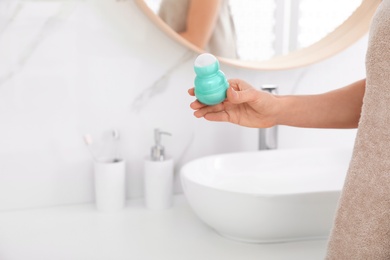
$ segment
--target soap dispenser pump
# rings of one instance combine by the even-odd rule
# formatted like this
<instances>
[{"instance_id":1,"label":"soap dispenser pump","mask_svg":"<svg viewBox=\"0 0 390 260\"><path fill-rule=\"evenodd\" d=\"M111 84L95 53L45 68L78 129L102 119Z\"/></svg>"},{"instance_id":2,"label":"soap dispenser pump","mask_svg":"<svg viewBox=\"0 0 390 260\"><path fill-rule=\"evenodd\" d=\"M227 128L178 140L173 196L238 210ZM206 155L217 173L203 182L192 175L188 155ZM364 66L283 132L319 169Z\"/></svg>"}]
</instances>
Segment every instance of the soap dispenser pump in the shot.
<instances>
[{"instance_id":1,"label":"soap dispenser pump","mask_svg":"<svg viewBox=\"0 0 390 260\"><path fill-rule=\"evenodd\" d=\"M145 202L146 207L150 209L166 209L172 207L173 191L173 186L174 164L173 159L169 156L165 154L165 150L161 140L161 135L171 135L170 133L162 131L159 129L155 129L154 134L155 144L151 148L151 154L145 159L144 166L144 180Z\"/></svg>"},{"instance_id":2,"label":"soap dispenser pump","mask_svg":"<svg viewBox=\"0 0 390 260\"><path fill-rule=\"evenodd\" d=\"M151 160L154 161L164 161L165 157L165 150L163 146L161 144L161 135L168 135L170 136L171 134L167 132L160 131L160 129L155 129L154 132L155 145L151 147Z\"/></svg>"}]
</instances>

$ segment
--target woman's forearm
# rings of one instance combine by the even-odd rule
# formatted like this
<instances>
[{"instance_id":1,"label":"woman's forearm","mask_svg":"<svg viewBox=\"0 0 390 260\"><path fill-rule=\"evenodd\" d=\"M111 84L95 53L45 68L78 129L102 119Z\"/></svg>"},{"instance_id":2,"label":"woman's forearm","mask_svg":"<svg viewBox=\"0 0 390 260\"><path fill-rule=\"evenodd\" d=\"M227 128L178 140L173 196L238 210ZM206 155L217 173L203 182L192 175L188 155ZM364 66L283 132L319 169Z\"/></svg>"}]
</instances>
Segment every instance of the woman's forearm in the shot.
<instances>
[{"instance_id":1,"label":"woman's forearm","mask_svg":"<svg viewBox=\"0 0 390 260\"><path fill-rule=\"evenodd\" d=\"M355 128L358 126L365 89L365 80L361 80L342 88L325 93L316 95L306 95L302 96L298 95L284 96L276 96L279 100L279 112L276 119L276 124L300 127L321 128Z\"/></svg>"},{"instance_id":2,"label":"woman's forearm","mask_svg":"<svg viewBox=\"0 0 390 260\"><path fill-rule=\"evenodd\" d=\"M187 20L186 31L180 35L195 45L203 49L205 48L212 34L220 10L221 0L191 0L187 16Z\"/></svg>"}]
</instances>

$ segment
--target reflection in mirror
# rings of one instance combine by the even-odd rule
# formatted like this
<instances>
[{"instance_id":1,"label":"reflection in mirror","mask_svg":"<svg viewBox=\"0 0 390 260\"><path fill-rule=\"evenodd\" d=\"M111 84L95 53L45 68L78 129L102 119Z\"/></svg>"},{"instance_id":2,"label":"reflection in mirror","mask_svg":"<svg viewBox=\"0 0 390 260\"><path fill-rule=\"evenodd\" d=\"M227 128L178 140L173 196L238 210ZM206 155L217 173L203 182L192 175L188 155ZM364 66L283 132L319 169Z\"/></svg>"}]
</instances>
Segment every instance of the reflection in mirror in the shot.
<instances>
[{"instance_id":1,"label":"reflection in mirror","mask_svg":"<svg viewBox=\"0 0 390 260\"><path fill-rule=\"evenodd\" d=\"M233 58L237 56L240 60L253 61L267 60L273 57L286 54L308 46L320 40L344 22L357 8L363 0L331 0L323 1L301 0L221 0L222 5L227 5L228 13L234 24L232 29L225 24L219 31L230 28L232 34L226 34L221 43L216 43L214 48L209 46L202 48L218 56L229 58ZM182 33L185 29L176 27L175 23L181 23L184 28L186 23L184 14L189 10L189 0L145 0L150 8L178 33ZM176 6L168 6L169 2ZM216 38L222 38L221 34ZM234 45L235 51L231 50ZM211 2L220 2L215 0ZM168 10L170 14L166 15Z\"/></svg>"},{"instance_id":2,"label":"reflection in mirror","mask_svg":"<svg viewBox=\"0 0 390 260\"><path fill-rule=\"evenodd\" d=\"M236 32L232 15L229 1L221 0L183 0L179 1L175 0L162 0L157 11L158 16L172 29L184 39L201 49L211 53L217 56L231 58L237 58L237 41Z\"/></svg>"}]
</instances>

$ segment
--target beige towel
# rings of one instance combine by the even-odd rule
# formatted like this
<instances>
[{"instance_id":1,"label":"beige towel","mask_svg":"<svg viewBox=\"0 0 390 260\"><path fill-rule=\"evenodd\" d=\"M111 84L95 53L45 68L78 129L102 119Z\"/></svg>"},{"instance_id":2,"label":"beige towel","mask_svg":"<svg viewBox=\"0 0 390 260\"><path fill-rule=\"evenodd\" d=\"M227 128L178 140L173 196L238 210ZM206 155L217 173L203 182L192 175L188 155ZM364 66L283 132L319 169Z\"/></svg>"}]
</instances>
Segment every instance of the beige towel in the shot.
<instances>
[{"instance_id":1,"label":"beige towel","mask_svg":"<svg viewBox=\"0 0 390 260\"><path fill-rule=\"evenodd\" d=\"M369 46L366 58L366 68L367 72L366 91L363 102L363 106L353 156L339 204L338 210L328 246L327 259L348 260L373 260L390 259L390 0L384 0L379 7L373 20L371 27L369 39Z\"/></svg>"}]
</instances>

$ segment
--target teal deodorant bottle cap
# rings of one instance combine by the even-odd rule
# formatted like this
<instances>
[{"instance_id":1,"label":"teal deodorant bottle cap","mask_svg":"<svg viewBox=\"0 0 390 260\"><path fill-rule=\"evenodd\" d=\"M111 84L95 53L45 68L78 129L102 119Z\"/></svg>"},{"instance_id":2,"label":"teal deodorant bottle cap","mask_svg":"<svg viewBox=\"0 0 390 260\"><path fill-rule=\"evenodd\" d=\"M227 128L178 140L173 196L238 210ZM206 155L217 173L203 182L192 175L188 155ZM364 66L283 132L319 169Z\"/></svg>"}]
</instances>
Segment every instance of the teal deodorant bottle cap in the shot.
<instances>
[{"instance_id":1,"label":"teal deodorant bottle cap","mask_svg":"<svg viewBox=\"0 0 390 260\"><path fill-rule=\"evenodd\" d=\"M195 95L198 101L206 105L215 105L220 103L226 99L226 92L229 86L229 84L224 74L220 69L220 64L216 57L208 53L204 53L197 57L194 63L194 70L196 74L194 83L195 87Z\"/></svg>"}]
</instances>

